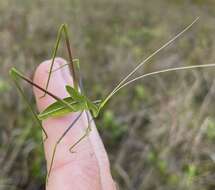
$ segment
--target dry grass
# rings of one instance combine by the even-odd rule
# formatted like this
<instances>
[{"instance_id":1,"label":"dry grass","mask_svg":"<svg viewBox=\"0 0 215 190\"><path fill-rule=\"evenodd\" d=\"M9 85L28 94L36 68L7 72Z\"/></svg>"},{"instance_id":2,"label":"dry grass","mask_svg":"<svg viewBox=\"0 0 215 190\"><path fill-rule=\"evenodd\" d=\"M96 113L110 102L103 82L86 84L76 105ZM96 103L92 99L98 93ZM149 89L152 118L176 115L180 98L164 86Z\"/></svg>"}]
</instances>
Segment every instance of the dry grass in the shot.
<instances>
[{"instance_id":1,"label":"dry grass","mask_svg":"<svg viewBox=\"0 0 215 190\"><path fill-rule=\"evenodd\" d=\"M24 189L28 190L43 189L45 171L40 134L27 110L10 81L7 74L10 67L14 66L23 71L28 75L32 74L36 65L45 59L49 58L56 36L57 29L61 23L66 22L70 27L74 53L80 60L86 88L89 96L96 98L106 94L119 80L123 76L141 60L179 31L196 17L200 15L200 21L181 39L154 59L141 73L174 66L200 64L215 62L215 44L214 1L210 0L204 1L198 0L174 0L147 1L135 0L131 1L101 0L82 1L66 0L29 1L1 0L0 5L0 93L1 97L0 106L0 163L1 167L0 184L0 189ZM124 90L108 105L107 110L101 116L97 124L105 143L111 161L113 174L121 189L138 190L148 190L152 189L161 190L211 190L215 188L214 178L215 166L214 146L215 140L215 113L214 106L215 84L214 77L215 69L202 69L193 71L183 71L175 73L164 74L146 79ZM27 85L23 84L26 91L33 103L32 91ZM64 56L63 47L59 55Z\"/></svg>"}]
</instances>

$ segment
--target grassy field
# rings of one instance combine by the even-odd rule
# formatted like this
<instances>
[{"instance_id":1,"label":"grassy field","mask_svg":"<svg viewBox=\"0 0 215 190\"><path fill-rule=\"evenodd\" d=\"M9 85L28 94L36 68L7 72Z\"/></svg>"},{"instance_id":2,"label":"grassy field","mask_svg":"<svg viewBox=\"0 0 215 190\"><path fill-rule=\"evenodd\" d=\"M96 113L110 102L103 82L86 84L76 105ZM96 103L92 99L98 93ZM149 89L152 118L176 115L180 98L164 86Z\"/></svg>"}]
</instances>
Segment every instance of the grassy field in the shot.
<instances>
[{"instance_id":1,"label":"grassy field","mask_svg":"<svg viewBox=\"0 0 215 190\"><path fill-rule=\"evenodd\" d=\"M88 95L94 99L102 97L108 93L119 80L142 60L199 16L200 20L192 29L170 47L166 49L157 56L138 73L147 72L176 66L215 63L215 0L123 0L88 0L84 1L74 0L39 0L35 1L23 0L0 0L0 6L0 149L0 190L27 190L44 189L45 169L45 163L41 140L41 133L8 76L8 71L13 65L31 77L37 65L45 59L49 59L56 37L57 30L61 23L65 23L69 25L73 51L75 57L80 59L83 76ZM215 69L197 69L199 70L174 72L147 78L121 91L109 104L96 122L110 158L112 169L112 173L120 188L126 190L215 190L215 111L214 107L215 95ZM28 84L22 83L25 91L34 106L35 105L31 89ZM65 48L61 47L59 56L66 57Z\"/></svg>"}]
</instances>

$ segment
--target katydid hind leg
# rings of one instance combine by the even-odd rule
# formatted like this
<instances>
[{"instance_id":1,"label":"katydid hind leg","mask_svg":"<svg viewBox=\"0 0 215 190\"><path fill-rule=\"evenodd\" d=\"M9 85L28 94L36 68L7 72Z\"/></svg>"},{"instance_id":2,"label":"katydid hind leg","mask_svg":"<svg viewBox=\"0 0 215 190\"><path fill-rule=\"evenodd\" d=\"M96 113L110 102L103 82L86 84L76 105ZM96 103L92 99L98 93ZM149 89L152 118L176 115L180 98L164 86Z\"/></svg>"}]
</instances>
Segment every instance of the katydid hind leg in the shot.
<instances>
[{"instance_id":1,"label":"katydid hind leg","mask_svg":"<svg viewBox=\"0 0 215 190\"><path fill-rule=\"evenodd\" d=\"M58 31L58 33L56 42L55 46L53 50L52 56L52 60L49 71L48 72L48 77L45 89L47 90L50 82L51 76L53 69L54 64L58 49L59 49L59 45L61 41L63 33L64 33L65 37L66 44L69 57L69 60L71 68L74 81L74 87L77 88L77 83L75 71L73 63L73 59L71 50L70 43L69 39L67 26L66 24L62 24ZM46 94L46 91L43 96L42 96L43 98Z\"/></svg>"},{"instance_id":2,"label":"katydid hind leg","mask_svg":"<svg viewBox=\"0 0 215 190\"><path fill-rule=\"evenodd\" d=\"M79 83L78 79L76 75L74 64L74 60L76 59L73 59L71 48L69 37L67 25L65 25L64 30L65 38L67 49L67 50L69 57L69 61L70 65L69 63L71 73L73 78L74 86L75 89L78 90L78 83Z\"/></svg>"},{"instance_id":3,"label":"katydid hind leg","mask_svg":"<svg viewBox=\"0 0 215 190\"><path fill-rule=\"evenodd\" d=\"M54 49L53 50L52 56L52 60L49 71L48 78L46 83L45 90L49 89L48 88L51 77L52 72L54 64L54 63L56 56L59 46L60 40L61 42L62 33L64 26L65 25L61 25L61 26L58 31L57 37ZM41 98L46 97L44 96L48 93L45 92L43 96L41 96Z\"/></svg>"}]
</instances>

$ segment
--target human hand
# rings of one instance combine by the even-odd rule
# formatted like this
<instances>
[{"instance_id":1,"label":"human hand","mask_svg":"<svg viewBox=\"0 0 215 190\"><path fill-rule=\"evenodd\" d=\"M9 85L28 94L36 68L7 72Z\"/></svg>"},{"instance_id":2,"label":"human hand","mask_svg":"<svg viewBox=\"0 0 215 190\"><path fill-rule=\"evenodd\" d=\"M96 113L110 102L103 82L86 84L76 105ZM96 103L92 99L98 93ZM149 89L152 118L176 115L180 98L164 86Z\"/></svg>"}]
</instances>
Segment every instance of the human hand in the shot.
<instances>
[{"instance_id":1,"label":"human hand","mask_svg":"<svg viewBox=\"0 0 215 190\"><path fill-rule=\"evenodd\" d=\"M87 119L85 114L83 114L75 125L71 129L58 146L49 178L46 190L98 190L115 190L116 188L110 172L109 161L104 147L94 123L91 123L92 129L89 135L74 148L75 153L70 153L69 149L84 133L88 124ZM44 143L45 154L47 162L47 170L49 169L54 146L58 139L77 116L77 114L75 113L59 118L49 118L42 122L43 126L48 134L48 138ZM68 96L64 86L67 84L72 84L72 78L67 67L65 67L53 73L52 74L48 90L57 96L61 98ZM51 61L49 60L39 65L35 73L34 82L44 88L46 84ZM44 110L47 106L56 101L48 95L42 98L39 98L45 93L34 87L34 93L36 98L37 106L40 111ZM59 66L63 65L67 62L60 58L56 58L55 61L54 68L58 68Z\"/></svg>"}]
</instances>

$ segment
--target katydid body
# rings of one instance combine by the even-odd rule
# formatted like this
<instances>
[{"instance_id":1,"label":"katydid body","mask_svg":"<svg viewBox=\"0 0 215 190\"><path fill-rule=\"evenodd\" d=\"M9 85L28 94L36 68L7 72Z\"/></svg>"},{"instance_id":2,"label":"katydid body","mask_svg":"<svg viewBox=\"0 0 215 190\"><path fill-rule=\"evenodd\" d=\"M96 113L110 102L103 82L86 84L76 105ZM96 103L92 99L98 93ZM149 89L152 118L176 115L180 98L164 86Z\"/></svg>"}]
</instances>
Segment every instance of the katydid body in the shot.
<instances>
[{"instance_id":1,"label":"katydid body","mask_svg":"<svg viewBox=\"0 0 215 190\"><path fill-rule=\"evenodd\" d=\"M99 113L107 103L119 90L128 85L134 82L147 76L173 71L190 69L208 67L214 67L215 64L199 65L183 67L173 68L144 74L138 77L131 79L130 78L137 70L153 57L173 42L178 38L192 26L198 19L197 17L192 23L179 33L162 46L139 64L124 78L119 83L106 97L100 101L90 101L84 92L81 82L80 67L79 63L77 59L73 59L70 46L70 42L69 40L67 27L64 23L58 31L58 35L54 50L53 51L52 60L48 76L47 82L45 88L43 88L36 84L14 68L10 69L10 74L14 80L17 87L21 93L25 100L26 98L22 90L17 81L18 77L22 79L44 92L44 94L41 98L47 95L50 96L56 100L53 104L49 105L47 108L37 115L33 110L28 102L27 102L34 115L47 137L49 137L45 130L41 125L40 121L46 119L50 117L60 117L72 112L79 112L78 116L74 120L71 125L67 127L67 128L57 141L53 149L53 155L51 161L50 167L48 170L47 180L50 174L53 164L57 146L68 132L74 125L78 120L85 112L88 124L87 125L85 133L72 145L71 144L70 152L73 152L74 147L78 145L89 133L91 130L91 125L92 119L89 113L91 111L93 118L98 117ZM65 66L69 65L70 70L73 77L74 86L65 85L68 96L62 99L53 94L48 91L48 87L50 80L51 74L54 74L54 71L53 66L59 45L60 42L63 35L64 35L66 43L68 53L69 57L69 63L56 69L58 70Z\"/></svg>"}]
</instances>

